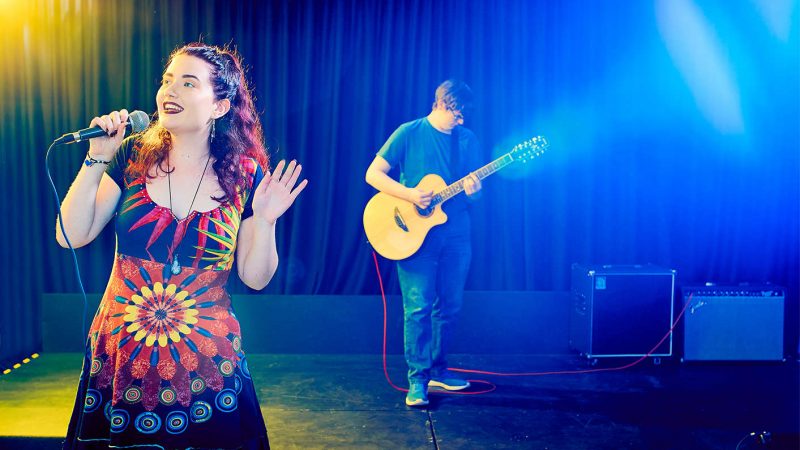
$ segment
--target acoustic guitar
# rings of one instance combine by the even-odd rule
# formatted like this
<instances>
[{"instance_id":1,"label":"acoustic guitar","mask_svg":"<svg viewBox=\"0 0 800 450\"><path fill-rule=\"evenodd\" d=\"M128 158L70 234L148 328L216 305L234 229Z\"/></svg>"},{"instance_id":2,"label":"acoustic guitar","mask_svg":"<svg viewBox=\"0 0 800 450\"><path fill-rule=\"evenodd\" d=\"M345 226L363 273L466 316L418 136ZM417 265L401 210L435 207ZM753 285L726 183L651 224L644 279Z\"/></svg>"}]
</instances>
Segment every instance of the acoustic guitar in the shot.
<instances>
[{"instance_id":1,"label":"acoustic guitar","mask_svg":"<svg viewBox=\"0 0 800 450\"><path fill-rule=\"evenodd\" d=\"M421 247L429 231L434 227L447 222L447 215L441 210L441 205L464 190L465 177L449 185L438 174L428 174L417 184L416 189L434 192L431 202L426 208L422 208L411 202L380 192L371 198L365 208L363 216L364 227L368 240L375 250L387 259L400 260L410 257ZM525 163L542 154L550 146L544 137L538 136L515 145L509 152L473 172L481 180L505 167L517 162Z\"/></svg>"}]
</instances>

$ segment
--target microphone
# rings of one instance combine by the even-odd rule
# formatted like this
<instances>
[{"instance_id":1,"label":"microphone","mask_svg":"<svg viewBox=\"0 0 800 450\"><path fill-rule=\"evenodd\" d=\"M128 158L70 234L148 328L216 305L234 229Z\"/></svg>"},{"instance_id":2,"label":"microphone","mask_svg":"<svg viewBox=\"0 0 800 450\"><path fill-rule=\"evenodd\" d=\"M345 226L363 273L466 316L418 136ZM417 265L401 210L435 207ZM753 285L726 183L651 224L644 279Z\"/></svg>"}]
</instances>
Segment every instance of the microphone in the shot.
<instances>
[{"instance_id":1,"label":"microphone","mask_svg":"<svg viewBox=\"0 0 800 450\"><path fill-rule=\"evenodd\" d=\"M54 145L59 145L79 142L85 140L103 136L107 136L107 132L98 126L87 128L71 133L66 134L54 141ZM126 128L126 132L138 133L144 130L148 125L150 121L149 115L142 111L136 110L129 114L128 120Z\"/></svg>"}]
</instances>

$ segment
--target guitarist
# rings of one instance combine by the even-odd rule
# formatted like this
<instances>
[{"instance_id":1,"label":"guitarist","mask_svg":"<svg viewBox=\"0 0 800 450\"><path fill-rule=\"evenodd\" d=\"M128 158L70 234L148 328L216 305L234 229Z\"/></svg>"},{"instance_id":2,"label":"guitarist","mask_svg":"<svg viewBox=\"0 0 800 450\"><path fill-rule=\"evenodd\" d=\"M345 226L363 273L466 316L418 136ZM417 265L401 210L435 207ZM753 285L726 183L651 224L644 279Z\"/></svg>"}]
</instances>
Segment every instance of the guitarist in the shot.
<instances>
[{"instance_id":1,"label":"guitarist","mask_svg":"<svg viewBox=\"0 0 800 450\"><path fill-rule=\"evenodd\" d=\"M428 386L458 391L469 387L469 382L447 370L446 351L450 330L461 307L464 287L471 259L470 220L467 211L467 199L476 199L481 188L481 181L471 172L463 185L468 198L459 195L442 205L448 217L447 222L432 229L419 250L409 258L397 262L398 272L404 307L404 347L408 370L409 389L405 401L408 406L423 406L428 404ZM471 168L478 167L479 145L475 134L463 126L465 113L472 104L472 92L466 83L455 80L446 80L436 89L434 106L427 116L401 125L389 138L377 154L366 173L366 182L380 191L411 202L423 208L430 204L434 192L414 188L424 176L431 173L438 174L449 184L468 174ZM399 182L390 177L389 172L394 168L399 168Z\"/></svg>"}]
</instances>

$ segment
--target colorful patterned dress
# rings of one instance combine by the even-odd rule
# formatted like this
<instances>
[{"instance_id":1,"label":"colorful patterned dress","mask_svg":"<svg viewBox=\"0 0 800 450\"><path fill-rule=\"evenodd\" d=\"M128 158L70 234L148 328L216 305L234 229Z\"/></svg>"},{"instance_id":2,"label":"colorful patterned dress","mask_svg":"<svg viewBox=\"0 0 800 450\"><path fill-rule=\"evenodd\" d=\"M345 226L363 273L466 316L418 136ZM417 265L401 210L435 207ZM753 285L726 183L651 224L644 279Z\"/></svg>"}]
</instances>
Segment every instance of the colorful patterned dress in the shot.
<instances>
[{"instance_id":1,"label":"colorful patterned dress","mask_svg":"<svg viewBox=\"0 0 800 450\"><path fill-rule=\"evenodd\" d=\"M237 234L241 221L252 215L250 194L263 175L258 163L248 158L241 161L249 176L249 186L233 199L208 212L191 212L186 219L178 221L168 208L155 204L150 198L143 178L132 179L123 173L136 147L132 139L127 139L106 171L123 190L115 219L117 246L114 264L108 285L90 329L78 393L64 447L70 449L119 448L146 449L229 448L260 449L269 448L266 429L243 350L239 324L225 288L234 260ZM180 273L174 274L169 263L177 256L182 265Z\"/></svg>"}]
</instances>

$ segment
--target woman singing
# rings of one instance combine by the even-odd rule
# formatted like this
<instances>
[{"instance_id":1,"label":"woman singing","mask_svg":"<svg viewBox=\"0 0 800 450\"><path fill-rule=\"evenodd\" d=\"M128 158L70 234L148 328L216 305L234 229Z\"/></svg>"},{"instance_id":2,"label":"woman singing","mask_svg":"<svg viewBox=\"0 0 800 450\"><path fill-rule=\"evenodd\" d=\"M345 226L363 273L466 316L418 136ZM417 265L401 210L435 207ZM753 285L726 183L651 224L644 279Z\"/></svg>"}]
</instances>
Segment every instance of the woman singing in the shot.
<instances>
[{"instance_id":1,"label":"woman singing","mask_svg":"<svg viewBox=\"0 0 800 450\"><path fill-rule=\"evenodd\" d=\"M121 448L173 449L178 448L269 448L267 432L246 361L239 326L225 287L235 258L240 279L255 290L267 286L278 265L274 225L306 186L307 180L297 183L302 168L293 161L286 165L282 160L270 174L259 121L238 55L225 48L191 43L172 52L156 97L158 117L141 135L123 140L128 113L122 109L92 120L90 126L102 127L109 136L92 139L87 156L61 207L65 236L57 225L57 241L67 247L66 237L75 248L90 243L115 215L117 246L111 277L89 332L80 384L64 447L68 449Z\"/></svg>"}]
</instances>

